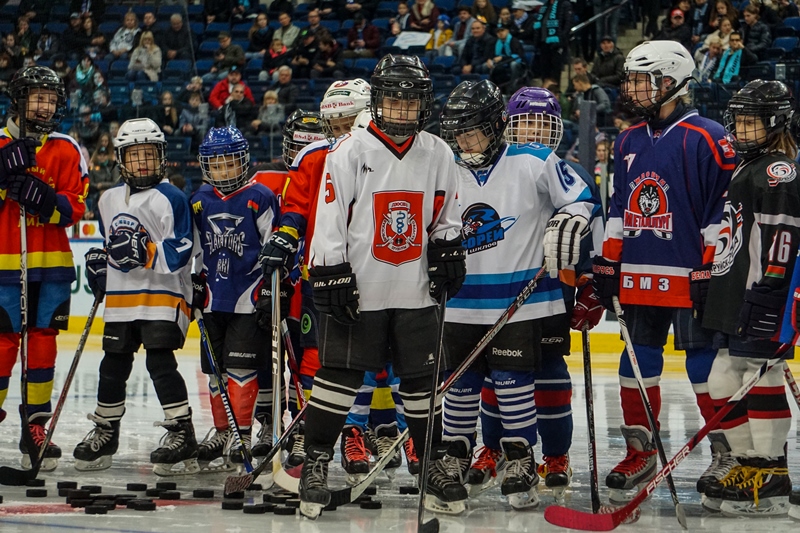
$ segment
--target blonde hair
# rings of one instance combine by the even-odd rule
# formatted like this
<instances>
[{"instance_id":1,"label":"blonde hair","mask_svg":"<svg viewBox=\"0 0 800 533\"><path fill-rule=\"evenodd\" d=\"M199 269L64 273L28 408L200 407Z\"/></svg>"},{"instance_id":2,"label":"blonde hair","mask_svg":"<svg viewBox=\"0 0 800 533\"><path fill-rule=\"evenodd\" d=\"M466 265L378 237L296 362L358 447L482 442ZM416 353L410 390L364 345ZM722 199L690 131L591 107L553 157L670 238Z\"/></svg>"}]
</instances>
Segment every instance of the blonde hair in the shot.
<instances>
[{"instance_id":1,"label":"blonde hair","mask_svg":"<svg viewBox=\"0 0 800 533\"><path fill-rule=\"evenodd\" d=\"M266 99L269 98L273 98L277 103L278 97L278 92L276 91L271 90L265 92L262 98L262 106L266 106Z\"/></svg>"},{"instance_id":2,"label":"blonde hair","mask_svg":"<svg viewBox=\"0 0 800 533\"><path fill-rule=\"evenodd\" d=\"M151 40L151 46L157 46L155 43L155 39L153 33L150 31L143 31L140 37L139 43L139 47L145 47L144 43L143 42L145 38L150 38ZM150 51L151 47L146 47L147 48L149 52Z\"/></svg>"}]
</instances>

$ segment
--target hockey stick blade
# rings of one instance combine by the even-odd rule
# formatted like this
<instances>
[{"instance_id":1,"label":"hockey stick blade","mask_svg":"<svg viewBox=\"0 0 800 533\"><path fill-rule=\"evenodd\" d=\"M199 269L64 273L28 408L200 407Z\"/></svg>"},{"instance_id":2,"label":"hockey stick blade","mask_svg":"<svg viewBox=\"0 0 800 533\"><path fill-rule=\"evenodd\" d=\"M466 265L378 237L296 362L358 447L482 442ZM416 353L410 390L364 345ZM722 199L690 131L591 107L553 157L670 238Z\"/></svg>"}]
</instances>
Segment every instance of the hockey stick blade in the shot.
<instances>
[{"instance_id":1,"label":"hockey stick blade","mask_svg":"<svg viewBox=\"0 0 800 533\"><path fill-rule=\"evenodd\" d=\"M418 533L439 533L440 526L438 518L434 517L426 523L423 523L418 529Z\"/></svg>"},{"instance_id":2,"label":"hockey stick blade","mask_svg":"<svg viewBox=\"0 0 800 533\"><path fill-rule=\"evenodd\" d=\"M556 526L585 531L609 531L614 529L632 515L639 506L667 477L689 454L712 429L718 426L721 421L774 365L779 364L783 361L782 356L791 348L791 344L783 344L776 352L773 359L767 360L726 403L681 449L628 504L608 514L597 514L571 509L561 506L551 506L546 509L544 515L546 521Z\"/></svg>"}]
</instances>

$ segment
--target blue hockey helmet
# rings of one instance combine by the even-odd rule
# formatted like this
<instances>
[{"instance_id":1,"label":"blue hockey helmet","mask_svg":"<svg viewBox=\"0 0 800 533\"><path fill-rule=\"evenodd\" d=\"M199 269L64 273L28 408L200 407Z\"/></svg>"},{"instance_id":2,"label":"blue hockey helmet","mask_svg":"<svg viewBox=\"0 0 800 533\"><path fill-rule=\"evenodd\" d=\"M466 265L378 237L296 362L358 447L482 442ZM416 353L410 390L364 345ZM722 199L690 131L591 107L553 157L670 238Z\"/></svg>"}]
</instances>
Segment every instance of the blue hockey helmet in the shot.
<instances>
[{"instance_id":1,"label":"blue hockey helmet","mask_svg":"<svg viewBox=\"0 0 800 533\"><path fill-rule=\"evenodd\" d=\"M561 107L556 97L547 89L536 87L522 87L511 96L507 107L509 118L509 125L506 131L506 140L511 144L522 144L530 142L536 142L546 145L552 150L556 150L563 136L563 122L561 118Z\"/></svg>"},{"instance_id":2,"label":"blue hockey helmet","mask_svg":"<svg viewBox=\"0 0 800 533\"><path fill-rule=\"evenodd\" d=\"M240 131L231 125L223 128L213 128L209 130L200 146L198 159L200 163L203 175L203 180L225 195L236 190L246 182L250 159L249 144Z\"/></svg>"}]
</instances>

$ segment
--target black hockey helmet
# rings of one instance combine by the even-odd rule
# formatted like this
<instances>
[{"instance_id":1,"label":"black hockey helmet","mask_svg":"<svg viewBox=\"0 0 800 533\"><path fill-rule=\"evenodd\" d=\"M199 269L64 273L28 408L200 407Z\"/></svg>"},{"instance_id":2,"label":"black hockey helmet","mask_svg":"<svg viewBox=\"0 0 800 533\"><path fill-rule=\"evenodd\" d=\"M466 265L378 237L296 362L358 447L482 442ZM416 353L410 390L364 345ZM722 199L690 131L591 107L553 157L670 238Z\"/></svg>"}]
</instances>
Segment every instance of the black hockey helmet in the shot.
<instances>
[{"instance_id":1,"label":"black hockey helmet","mask_svg":"<svg viewBox=\"0 0 800 533\"><path fill-rule=\"evenodd\" d=\"M731 98L724 116L724 125L728 134L730 142L740 157L744 159L751 159L765 152L777 137L790 128L793 114L793 99L789 89L783 82L771 80L767 81L758 79L748 83L737 93ZM759 117L765 131L765 135L755 135L746 131L737 131L736 124L737 116Z\"/></svg>"},{"instance_id":2,"label":"black hockey helmet","mask_svg":"<svg viewBox=\"0 0 800 533\"><path fill-rule=\"evenodd\" d=\"M456 161L459 165L473 169L485 168L493 163L504 147L504 134L507 124L507 114L504 101L500 90L494 83L488 80L476 81L463 81L452 91L444 105L440 120L441 135L456 155ZM478 130L485 140L476 136L471 136L458 142L457 137Z\"/></svg>"},{"instance_id":3,"label":"black hockey helmet","mask_svg":"<svg viewBox=\"0 0 800 533\"><path fill-rule=\"evenodd\" d=\"M371 78L371 108L373 121L378 129L391 136L408 137L422 130L430 117L433 105L433 85L427 68L417 56L389 55L383 57L378 63ZM417 118L407 116L412 101L418 102ZM384 107L384 101L387 97L391 102L388 107ZM393 117L385 116L386 113L398 115Z\"/></svg>"},{"instance_id":4,"label":"black hockey helmet","mask_svg":"<svg viewBox=\"0 0 800 533\"><path fill-rule=\"evenodd\" d=\"M324 130L324 122L320 113L305 111L301 109L297 109L287 118L283 130L283 145L282 156L287 167L291 166L296 156L306 145L319 140L325 140L326 136Z\"/></svg>"},{"instance_id":5,"label":"black hockey helmet","mask_svg":"<svg viewBox=\"0 0 800 533\"><path fill-rule=\"evenodd\" d=\"M20 108L20 102L28 102L31 92L37 89L53 91L57 98L55 111L51 117L49 111L41 114L36 112L32 118L25 114L26 121L25 126L28 131L38 134L47 134L57 129L64 117L66 106L66 93L63 81L52 69L40 66L34 66L18 70L9 83L9 95L11 99L10 115L17 116L26 111ZM29 109L36 103L27 104Z\"/></svg>"}]
</instances>

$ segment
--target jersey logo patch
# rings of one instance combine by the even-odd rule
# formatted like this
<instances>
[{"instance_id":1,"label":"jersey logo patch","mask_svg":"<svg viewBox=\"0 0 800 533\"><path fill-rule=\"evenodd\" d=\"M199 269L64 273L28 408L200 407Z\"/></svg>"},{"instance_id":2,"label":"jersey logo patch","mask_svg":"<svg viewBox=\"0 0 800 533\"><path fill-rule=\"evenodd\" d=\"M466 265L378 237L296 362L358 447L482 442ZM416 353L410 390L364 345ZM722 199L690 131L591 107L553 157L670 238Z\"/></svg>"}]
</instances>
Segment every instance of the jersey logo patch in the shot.
<instances>
[{"instance_id":1,"label":"jersey logo patch","mask_svg":"<svg viewBox=\"0 0 800 533\"><path fill-rule=\"evenodd\" d=\"M372 252L376 260L396 266L417 260L421 257L422 247L422 237L418 222L421 218L424 193L412 191L388 191L373 193L373 209L375 225Z\"/></svg>"},{"instance_id":2,"label":"jersey logo patch","mask_svg":"<svg viewBox=\"0 0 800 533\"><path fill-rule=\"evenodd\" d=\"M671 240L673 231L673 219L672 214L669 210L667 193L669 185L653 171L643 173L629 184L631 191L628 200L628 206L624 213L623 225L624 237L633 238L640 236L643 230L650 230L658 237L665 240Z\"/></svg>"},{"instance_id":3,"label":"jersey logo patch","mask_svg":"<svg viewBox=\"0 0 800 533\"><path fill-rule=\"evenodd\" d=\"M766 170L768 177L768 182L770 187L775 187L781 183L788 183L794 180L797 174L795 164L783 161L779 161L769 165Z\"/></svg>"},{"instance_id":4,"label":"jersey logo patch","mask_svg":"<svg viewBox=\"0 0 800 533\"><path fill-rule=\"evenodd\" d=\"M227 213L218 213L208 217L207 221L212 231L205 231L205 244L208 248L209 257L217 254L215 274L219 279L228 279L230 271L230 254L240 258L244 255L244 250L247 245L245 232L240 230L237 234L236 229L244 219L244 217Z\"/></svg>"},{"instance_id":5,"label":"jersey logo patch","mask_svg":"<svg viewBox=\"0 0 800 533\"><path fill-rule=\"evenodd\" d=\"M723 151L723 156L726 158L734 158L736 154L735 151L728 140L726 138L722 138L717 141Z\"/></svg>"},{"instance_id":6,"label":"jersey logo patch","mask_svg":"<svg viewBox=\"0 0 800 533\"><path fill-rule=\"evenodd\" d=\"M741 203L738 208L733 206L730 202L726 202L720 224L720 230L716 245L714 261L712 268L712 275L719 276L726 274L732 266L736 256L742 246L743 239L742 234L743 219Z\"/></svg>"},{"instance_id":7,"label":"jersey logo patch","mask_svg":"<svg viewBox=\"0 0 800 533\"><path fill-rule=\"evenodd\" d=\"M468 254L479 252L495 247L504 239L504 233L516 223L517 217L501 217L493 207L483 203L477 203L468 207L462 216L464 244Z\"/></svg>"}]
</instances>

